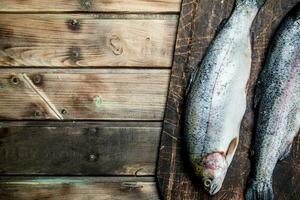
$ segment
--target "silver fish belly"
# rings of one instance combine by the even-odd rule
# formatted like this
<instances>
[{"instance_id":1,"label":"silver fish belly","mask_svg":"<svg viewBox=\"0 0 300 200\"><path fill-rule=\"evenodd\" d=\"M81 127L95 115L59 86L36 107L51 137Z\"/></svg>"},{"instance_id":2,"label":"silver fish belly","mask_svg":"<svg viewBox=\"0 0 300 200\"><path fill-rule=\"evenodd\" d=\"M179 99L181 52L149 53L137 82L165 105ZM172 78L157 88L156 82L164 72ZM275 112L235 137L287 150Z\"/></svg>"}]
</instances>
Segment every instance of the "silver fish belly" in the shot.
<instances>
[{"instance_id":1,"label":"silver fish belly","mask_svg":"<svg viewBox=\"0 0 300 200\"><path fill-rule=\"evenodd\" d=\"M256 199L263 200L268 200L273 199L272 182L272 177L273 171L277 162L287 157L291 149L292 143L300 128L300 3L289 16L287 16L281 24L270 47L270 50L266 60L265 65L259 79L256 91L255 103L258 110L258 117L254 137L254 146L253 169L246 196L246 200L252 200Z\"/></svg>"},{"instance_id":2,"label":"silver fish belly","mask_svg":"<svg viewBox=\"0 0 300 200\"><path fill-rule=\"evenodd\" d=\"M184 134L190 160L195 172L197 176L201 178L205 189L212 195L219 191L221 187L227 171L237 147L238 142L240 125L246 108L246 85L250 74L251 62L251 53L250 30L253 21L263 1L249 0L238 0L235 8L231 16L223 28L218 34L210 46L191 84L186 100L184 118Z\"/></svg>"}]
</instances>

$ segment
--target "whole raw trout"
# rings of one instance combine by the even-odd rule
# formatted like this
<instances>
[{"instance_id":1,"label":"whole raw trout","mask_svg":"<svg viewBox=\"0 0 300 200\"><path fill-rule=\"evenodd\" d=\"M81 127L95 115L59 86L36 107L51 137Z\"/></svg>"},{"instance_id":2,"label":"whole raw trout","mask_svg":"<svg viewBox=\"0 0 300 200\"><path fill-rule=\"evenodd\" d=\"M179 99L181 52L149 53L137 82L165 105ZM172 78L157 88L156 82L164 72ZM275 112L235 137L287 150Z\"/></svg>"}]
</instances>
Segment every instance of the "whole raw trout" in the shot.
<instances>
[{"instance_id":1,"label":"whole raw trout","mask_svg":"<svg viewBox=\"0 0 300 200\"><path fill-rule=\"evenodd\" d=\"M264 1L265 0L237 0L235 8L231 16L223 27L219 32L209 48L201 63L198 71L194 76L190 84L186 99L184 119L184 134L190 160L195 172L196 176L202 179L202 182L207 192L212 195L218 192L221 187L228 168L232 160L238 144L240 126L246 107L246 85L250 74L251 62L251 46L250 29L253 21Z\"/></svg>"},{"instance_id":2,"label":"whole raw trout","mask_svg":"<svg viewBox=\"0 0 300 200\"><path fill-rule=\"evenodd\" d=\"M272 184L272 177L273 171L278 160L281 160L287 157L291 149L292 143L300 128L300 4L287 16L282 23L270 47L269 53L257 85L255 103L258 109L258 116L254 141L254 163L252 174L252 178L249 182L249 187L246 194L246 200L268 200L273 199Z\"/></svg>"}]
</instances>

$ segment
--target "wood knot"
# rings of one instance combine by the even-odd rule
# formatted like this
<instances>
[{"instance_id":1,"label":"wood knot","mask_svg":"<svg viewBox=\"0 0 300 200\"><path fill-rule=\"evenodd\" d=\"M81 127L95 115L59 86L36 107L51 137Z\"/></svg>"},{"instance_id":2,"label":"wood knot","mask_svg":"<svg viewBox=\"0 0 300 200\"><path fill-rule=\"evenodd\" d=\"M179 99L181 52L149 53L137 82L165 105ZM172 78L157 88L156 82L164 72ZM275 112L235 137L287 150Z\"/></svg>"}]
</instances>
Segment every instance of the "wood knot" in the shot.
<instances>
[{"instance_id":1,"label":"wood knot","mask_svg":"<svg viewBox=\"0 0 300 200\"><path fill-rule=\"evenodd\" d=\"M67 21L67 25L69 29L73 31L77 31L80 30L81 26L81 24L79 20L77 19L71 19Z\"/></svg>"},{"instance_id":2,"label":"wood knot","mask_svg":"<svg viewBox=\"0 0 300 200\"><path fill-rule=\"evenodd\" d=\"M109 44L108 44L112 51L115 55L121 55L123 52L122 44L120 38L116 35L112 35L109 39Z\"/></svg>"},{"instance_id":3,"label":"wood knot","mask_svg":"<svg viewBox=\"0 0 300 200\"><path fill-rule=\"evenodd\" d=\"M92 0L79 0L80 5L85 9L88 10L92 9L91 8L93 3Z\"/></svg>"},{"instance_id":4,"label":"wood knot","mask_svg":"<svg viewBox=\"0 0 300 200\"><path fill-rule=\"evenodd\" d=\"M34 111L34 116L37 117L41 117L42 115L43 114L39 111L38 110Z\"/></svg>"},{"instance_id":5,"label":"wood knot","mask_svg":"<svg viewBox=\"0 0 300 200\"><path fill-rule=\"evenodd\" d=\"M81 57L81 51L79 47L72 47L70 48L69 49L68 55L71 63L72 64L76 64L79 60L83 59Z\"/></svg>"},{"instance_id":6,"label":"wood knot","mask_svg":"<svg viewBox=\"0 0 300 200\"><path fill-rule=\"evenodd\" d=\"M32 76L32 80L35 85L41 85L43 83L43 79L42 75L38 74Z\"/></svg>"},{"instance_id":7,"label":"wood knot","mask_svg":"<svg viewBox=\"0 0 300 200\"><path fill-rule=\"evenodd\" d=\"M93 135L97 133L97 128L89 128L88 130L89 134L92 134Z\"/></svg>"}]
</instances>

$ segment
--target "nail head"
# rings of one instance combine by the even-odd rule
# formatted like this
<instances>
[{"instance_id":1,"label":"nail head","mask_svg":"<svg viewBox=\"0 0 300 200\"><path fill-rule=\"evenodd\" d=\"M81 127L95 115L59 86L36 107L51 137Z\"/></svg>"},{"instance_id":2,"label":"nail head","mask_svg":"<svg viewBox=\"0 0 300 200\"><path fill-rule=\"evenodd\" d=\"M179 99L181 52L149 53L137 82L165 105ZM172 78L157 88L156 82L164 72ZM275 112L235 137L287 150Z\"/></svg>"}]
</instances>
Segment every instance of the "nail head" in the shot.
<instances>
[{"instance_id":1,"label":"nail head","mask_svg":"<svg viewBox=\"0 0 300 200\"><path fill-rule=\"evenodd\" d=\"M18 77L16 76L12 76L11 79L11 83L15 85L18 85L20 81Z\"/></svg>"},{"instance_id":2,"label":"nail head","mask_svg":"<svg viewBox=\"0 0 300 200\"><path fill-rule=\"evenodd\" d=\"M33 82L36 84L40 84L42 81L42 76L38 74L36 75L34 75L33 78Z\"/></svg>"},{"instance_id":3,"label":"nail head","mask_svg":"<svg viewBox=\"0 0 300 200\"><path fill-rule=\"evenodd\" d=\"M89 161L93 162L96 161L97 157L95 154L90 154L89 157Z\"/></svg>"},{"instance_id":4,"label":"nail head","mask_svg":"<svg viewBox=\"0 0 300 200\"><path fill-rule=\"evenodd\" d=\"M67 108L66 110L65 108L61 110L61 114L63 114L64 115L68 113Z\"/></svg>"}]
</instances>

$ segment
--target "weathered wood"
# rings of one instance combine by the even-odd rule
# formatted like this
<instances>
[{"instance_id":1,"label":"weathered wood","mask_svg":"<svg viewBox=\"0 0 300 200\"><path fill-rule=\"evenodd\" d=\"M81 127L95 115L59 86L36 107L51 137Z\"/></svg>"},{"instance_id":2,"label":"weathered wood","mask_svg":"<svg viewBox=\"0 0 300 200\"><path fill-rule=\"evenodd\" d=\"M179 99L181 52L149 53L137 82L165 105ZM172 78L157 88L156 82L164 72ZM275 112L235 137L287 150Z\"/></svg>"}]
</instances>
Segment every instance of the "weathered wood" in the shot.
<instances>
[{"instance_id":1,"label":"weathered wood","mask_svg":"<svg viewBox=\"0 0 300 200\"><path fill-rule=\"evenodd\" d=\"M72 12L77 11L100 12L147 12L147 13L151 12L155 13L162 12L179 12L181 0L162 0L158 1L154 0L109 0L105 1L101 0L54 0L50 1L32 0L21 1L19 0L0 0L0 11L3 12L50 12Z\"/></svg>"},{"instance_id":2,"label":"weathered wood","mask_svg":"<svg viewBox=\"0 0 300 200\"><path fill-rule=\"evenodd\" d=\"M153 178L146 178L106 177L90 178L92 177L56 177L48 178L43 177L23 178L14 177L8 178L3 177L0 183L0 200L39 200L43 199L60 200L134 200L132 199L141 200L159 200L159 198L155 183Z\"/></svg>"},{"instance_id":3,"label":"weathered wood","mask_svg":"<svg viewBox=\"0 0 300 200\"><path fill-rule=\"evenodd\" d=\"M282 1L274 0L267 0L265 5L259 14L252 28L253 34L253 57L251 77L248 84L247 111L242 124L240 136L240 143L236 154L227 174L225 181L221 190L218 194L213 197L209 197L202 189L201 185L193 176L192 171L189 167L184 147L182 143L182 134L180 126L180 120L183 107L182 106L186 84L186 80L190 72L196 68L202 57L207 47L214 36L217 29L222 20L229 16L234 4L234 0L222 1L201 0L196 2L192 0L183 0L182 8L176 45L174 62L172 70L170 88L167 102L161 142L160 152L157 175L160 189L166 200L195 200L200 199L204 200L209 199L219 200L223 199L230 200L239 200L244 199L244 194L248 175L250 168L249 151L254 122L254 112L252 108L254 87L263 62L269 41L277 26L284 16L299 0ZM281 200L293 200L300 199L300 175L299 171L300 161L300 136L295 141L292 155L286 160L278 164L274 173L274 188L275 196Z\"/></svg>"},{"instance_id":4,"label":"weathered wood","mask_svg":"<svg viewBox=\"0 0 300 200\"><path fill-rule=\"evenodd\" d=\"M162 123L158 122L67 122L28 122L4 122L0 123L0 174L3 175L133 175L137 176L144 175L154 175Z\"/></svg>"},{"instance_id":5,"label":"weathered wood","mask_svg":"<svg viewBox=\"0 0 300 200\"><path fill-rule=\"evenodd\" d=\"M101 69L87 70L83 73L72 73L72 69L65 73L53 69L46 71L39 72L39 70L26 70L26 74L21 70L2 69L0 72L0 119L51 119L60 120L67 119L72 120L76 119L111 120L162 120L164 111L169 81L170 69Z\"/></svg>"},{"instance_id":6,"label":"weathered wood","mask_svg":"<svg viewBox=\"0 0 300 200\"><path fill-rule=\"evenodd\" d=\"M170 67L172 62L173 49L177 24L177 15L121 15L99 14L11 14L0 14L0 66L38 66L67 67L90 66L97 67L106 66L110 66L114 67L118 66L151 67Z\"/></svg>"}]
</instances>

